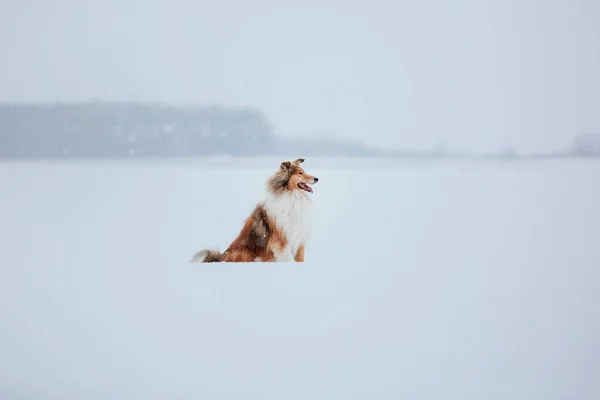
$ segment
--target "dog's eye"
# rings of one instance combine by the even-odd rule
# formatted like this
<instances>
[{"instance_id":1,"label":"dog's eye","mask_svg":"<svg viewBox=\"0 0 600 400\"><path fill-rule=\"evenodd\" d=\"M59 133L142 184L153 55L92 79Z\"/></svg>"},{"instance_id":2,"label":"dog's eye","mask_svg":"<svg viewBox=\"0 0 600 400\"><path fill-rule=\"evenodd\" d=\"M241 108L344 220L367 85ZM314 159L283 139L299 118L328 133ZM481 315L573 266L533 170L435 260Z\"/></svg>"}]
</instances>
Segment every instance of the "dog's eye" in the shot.
<instances>
[{"instance_id":1,"label":"dog's eye","mask_svg":"<svg viewBox=\"0 0 600 400\"><path fill-rule=\"evenodd\" d=\"M299 175L303 175L303 173L301 172L299 172Z\"/></svg>"}]
</instances>

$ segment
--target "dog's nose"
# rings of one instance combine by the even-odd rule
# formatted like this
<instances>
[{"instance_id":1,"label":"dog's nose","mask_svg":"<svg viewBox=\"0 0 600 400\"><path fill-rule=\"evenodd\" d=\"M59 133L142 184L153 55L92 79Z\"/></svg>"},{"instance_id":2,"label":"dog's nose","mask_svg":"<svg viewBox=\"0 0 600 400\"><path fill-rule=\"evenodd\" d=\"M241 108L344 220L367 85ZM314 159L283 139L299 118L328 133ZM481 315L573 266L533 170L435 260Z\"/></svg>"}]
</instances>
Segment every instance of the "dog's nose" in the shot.
<instances>
[{"instance_id":1,"label":"dog's nose","mask_svg":"<svg viewBox=\"0 0 600 400\"><path fill-rule=\"evenodd\" d=\"M317 183L319 179L316 177L314 177L314 182Z\"/></svg>"}]
</instances>

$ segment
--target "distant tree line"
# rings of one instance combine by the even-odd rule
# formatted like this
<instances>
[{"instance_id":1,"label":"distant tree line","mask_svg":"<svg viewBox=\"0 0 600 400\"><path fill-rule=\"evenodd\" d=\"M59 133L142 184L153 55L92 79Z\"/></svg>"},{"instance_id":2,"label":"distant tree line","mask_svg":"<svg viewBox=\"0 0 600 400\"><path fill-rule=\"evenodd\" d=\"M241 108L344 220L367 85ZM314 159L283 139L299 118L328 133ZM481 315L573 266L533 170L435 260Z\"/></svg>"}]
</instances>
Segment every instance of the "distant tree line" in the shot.
<instances>
[{"instance_id":1,"label":"distant tree line","mask_svg":"<svg viewBox=\"0 0 600 400\"><path fill-rule=\"evenodd\" d=\"M600 157L600 134L596 133L585 133L578 136L573 142L571 146L570 153L573 155L583 157Z\"/></svg>"},{"instance_id":2,"label":"distant tree line","mask_svg":"<svg viewBox=\"0 0 600 400\"><path fill-rule=\"evenodd\" d=\"M361 143L319 138L284 138L276 135L273 128L265 115L258 109L231 107L187 107L156 104L91 102L86 103L28 104L0 104L0 158L113 157L178 157L224 155L239 156L285 156L294 157L327 156L382 156L420 158L460 157L468 155L436 151L424 152L373 149ZM586 133L577 137L566 151L540 157L600 157L600 133ZM514 147L509 147L496 154L489 154L488 157L511 159L519 158Z\"/></svg>"},{"instance_id":3,"label":"distant tree line","mask_svg":"<svg viewBox=\"0 0 600 400\"><path fill-rule=\"evenodd\" d=\"M94 103L71 104L10 104L0 105L0 157L99 157L196 156L221 155L246 156L289 154L316 155L374 155L378 153L361 144L319 140L287 140L275 135L273 128L263 113L256 109L225 107L181 107L153 104L125 103Z\"/></svg>"}]
</instances>

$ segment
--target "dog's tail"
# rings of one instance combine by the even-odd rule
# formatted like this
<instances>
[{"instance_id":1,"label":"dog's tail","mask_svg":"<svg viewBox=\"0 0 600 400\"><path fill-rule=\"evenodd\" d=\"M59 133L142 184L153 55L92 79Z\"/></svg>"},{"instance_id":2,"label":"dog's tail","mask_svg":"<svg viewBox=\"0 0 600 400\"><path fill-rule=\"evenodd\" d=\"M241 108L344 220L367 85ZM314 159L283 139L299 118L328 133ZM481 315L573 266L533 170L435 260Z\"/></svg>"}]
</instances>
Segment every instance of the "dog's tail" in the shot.
<instances>
[{"instance_id":1,"label":"dog's tail","mask_svg":"<svg viewBox=\"0 0 600 400\"><path fill-rule=\"evenodd\" d=\"M222 253L217 250L212 250L206 249L198 252L193 256L190 262L193 263L203 263L216 262L220 262L222 258Z\"/></svg>"}]
</instances>

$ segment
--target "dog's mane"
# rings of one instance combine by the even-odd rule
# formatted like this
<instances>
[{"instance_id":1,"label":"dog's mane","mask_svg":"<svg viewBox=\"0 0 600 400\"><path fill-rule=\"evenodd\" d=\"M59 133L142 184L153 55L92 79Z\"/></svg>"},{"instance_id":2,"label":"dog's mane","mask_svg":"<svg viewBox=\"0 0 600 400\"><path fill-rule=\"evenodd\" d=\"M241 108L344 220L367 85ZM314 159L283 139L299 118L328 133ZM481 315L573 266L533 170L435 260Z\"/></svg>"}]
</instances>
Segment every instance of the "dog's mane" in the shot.
<instances>
[{"instance_id":1,"label":"dog's mane","mask_svg":"<svg viewBox=\"0 0 600 400\"><path fill-rule=\"evenodd\" d=\"M267 183L267 187L269 191L275 195L279 195L284 193L287 188L289 181L293 174L295 174L298 169L298 167L292 163L288 163L287 168L281 168L272 176L268 179Z\"/></svg>"}]
</instances>

